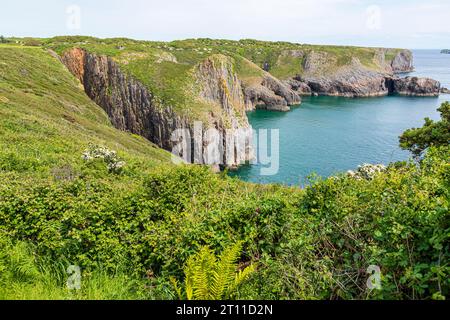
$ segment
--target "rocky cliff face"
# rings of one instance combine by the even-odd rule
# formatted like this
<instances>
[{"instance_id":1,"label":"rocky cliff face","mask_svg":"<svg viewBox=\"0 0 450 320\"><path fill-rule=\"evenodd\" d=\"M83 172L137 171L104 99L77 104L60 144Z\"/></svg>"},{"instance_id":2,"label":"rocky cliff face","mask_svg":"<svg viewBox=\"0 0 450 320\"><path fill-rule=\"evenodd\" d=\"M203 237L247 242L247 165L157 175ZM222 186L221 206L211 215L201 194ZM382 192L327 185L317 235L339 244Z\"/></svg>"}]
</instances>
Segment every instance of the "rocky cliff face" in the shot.
<instances>
[{"instance_id":1,"label":"rocky cliff face","mask_svg":"<svg viewBox=\"0 0 450 320\"><path fill-rule=\"evenodd\" d=\"M392 71L395 73L403 73L410 72L414 71L413 60L413 55L411 51L407 50L402 51L396 55L391 64Z\"/></svg>"},{"instance_id":2,"label":"rocky cliff face","mask_svg":"<svg viewBox=\"0 0 450 320\"><path fill-rule=\"evenodd\" d=\"M402 79L397 77L394 74L413 71L413 60L412 53L407 50L400 51L389 64L386 61L387 49L381 49L375 53L374 62L378 65L378 69L371 69L363 65L358 58L353 57L351 63L338 68L335 68L337 58L325 52L312 52L306 56L303 66L303 74L283 82L300 95L319 95L353 97L365 97L384 96L393 93L415 96L430 96L439 95L439 82L429 79L406 78Z\"/></svg>"},{"instance_id":3,"label":"rocky cliff face","mask_svg":"<svg viewBox=\"0 0 450 320\"><path fill-rule=\"evenodd\" d=\"M301 103L301 96L289 86L289 83L285 83L277 79L266 72L262 78L260 83L249 86L245 88L245 94L247 110L253 110L256 108L261 108L276 111L289 111L291 105L297 105Z\"/></svg>"},{"instance_id":4,"label":"rocky cliff face","mask_svg":"<svg viewBox=\"0 0 450 320\"><path fill-rule=\"evenodd\" d=\"M152 94L139 82L121 72L117 64L111 59L105 56L98 56L76 48L66 52L61 59L67 67L82 83L88 96L106 111L114 127L140 135L168 151L172 149L171 134L175 129L188 126L187 120L179 116L169 107L162 107L157 104Z\"/></svg>"},{"instance_id":5,"label":"rocky cliff face","mask_svg":"<svg viewBox=\"0 0 450 320\"><path fill-rule=\"evenodd\" d=\"M242 85L237 75L233 70L233 62L231 58L220 54L216 54L206 59L195 68L195 76L196 82L200 89L200 99L219 107L221 114L211 114L211 122L214 128L220 132L221 146L223 153L223 163L228 167L233 167L244 163L253 159L252 140L252 129L245 114L246 110L246 104ZM207 147L203 144L202 149Z\"/></svg>"},{"instance_id":6,"label":"rocky cliff face","mask_svg":"<svg viewBox=\"0 0 450 320\"><path fill-rule=\"evenodd\" d=\"M427 78L408 77L404 78L387 78L386 81L387 82L391 92L402 95L413 96L439 96L441 87L439 82L435 80Z\"/></svg>"},{"instance_id":7,"label":"rocky cliff face","mask_svg":"<svg viewBox=\"0 0 450 320\"><path fill-rule=\"evenodd\" d=\"M144 85L122 72L117 63L108 57L92 54L82 49L75 48L67 51L60 59L74 75L81 81L88 96L106 111L112 123L116 128L140 135L168 151L172 151L175 142L171 140L173 132L178 129L188 129L192 137L199 134L200 142L197 146L193 142L190 154L192 160L200 155L198 163L207 163L208 159L204 155L204 150L207 146L202 143L203 134L211 124L221 133L219 144L221 151L231 147L237 135L244 136L244 140L250 143L252 130L245 115L245 103L241 85L236 75L232 73L229 61L217 59L207 59L194 70L200 94L199 98L216 105L222 110L221 114L210 113L211 121L199 132L194 131L193 119L180 115L170 107L161 105ZM251 159L252 155L251 147L245 148L233 148L233 153L223 154L219 162L228 166L235 166ZM232 134L227 134L226 130L231 130ZM196 146L197 155L193 150Z\"/></svg>"}]
</instances>

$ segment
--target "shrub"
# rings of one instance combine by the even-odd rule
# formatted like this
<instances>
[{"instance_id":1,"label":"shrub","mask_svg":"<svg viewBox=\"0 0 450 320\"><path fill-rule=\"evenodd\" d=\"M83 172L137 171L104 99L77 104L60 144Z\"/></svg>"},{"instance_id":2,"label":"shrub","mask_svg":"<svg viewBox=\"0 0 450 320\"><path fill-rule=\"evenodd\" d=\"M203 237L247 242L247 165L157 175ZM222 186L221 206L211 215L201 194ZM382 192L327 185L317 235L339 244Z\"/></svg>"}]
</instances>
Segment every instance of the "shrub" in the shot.
<instances>
[{"instance_id":1,"label":"shrub","mask_svg":"<svg viewBox=\"0 0 450 320\"><path fill-rule=\"evenodd\" d=\"M125 165L126 163L118 157L116 152L107 148L107 147L90 144L88 149L84 152L82 157L86 162L92 161L101 160L106 163L109 172L116 173L120 173Z\"/></svg>"}]
</instances>

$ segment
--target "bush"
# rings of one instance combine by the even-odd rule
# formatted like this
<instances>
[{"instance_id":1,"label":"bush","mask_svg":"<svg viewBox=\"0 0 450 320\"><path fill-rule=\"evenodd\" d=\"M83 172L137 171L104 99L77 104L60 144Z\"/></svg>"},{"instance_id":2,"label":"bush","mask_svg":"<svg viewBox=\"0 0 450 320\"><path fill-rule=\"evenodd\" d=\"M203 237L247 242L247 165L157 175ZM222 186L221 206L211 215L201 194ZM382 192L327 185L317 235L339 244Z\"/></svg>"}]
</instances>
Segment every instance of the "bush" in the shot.
<instances>
[{"instance_id":1,"label":"bush","mask_svg":"<svg viewBox=\"0 0 450 320\"><path fill-rule=\"evenodd\" d=\"M258 271L239 290L238 298L249 299L353 299L357 298L416 299L440 298L449 294L449 242L450 226L449 207L450 173L448 161L450 150L444 147L439 149L431 148L419 166L411 163L394 166L368 180L343 176L315 181L303 191L288 187L251 185L228 177L211 173L209 169L197 166L164 166L149 173L139 187L123 189L117 179L97 178L86 175L75 176L72 180L28 180L5 176L7 183L0 184L0 231L19 241L30 241L38 257L48 257L53 261L66 261L80 266L89 273L99 269L113 274L119 264L131 278L147 278L152 284L151 292L159 297L177 297L169 282L170 277L183 278L186 261L206 245L216 254L238 242L242 242L243 250L239 263L258 261ZM366 286L368 265L378 265L381 269L381 290L369 290Z\"/></svg>"}]
</instances>

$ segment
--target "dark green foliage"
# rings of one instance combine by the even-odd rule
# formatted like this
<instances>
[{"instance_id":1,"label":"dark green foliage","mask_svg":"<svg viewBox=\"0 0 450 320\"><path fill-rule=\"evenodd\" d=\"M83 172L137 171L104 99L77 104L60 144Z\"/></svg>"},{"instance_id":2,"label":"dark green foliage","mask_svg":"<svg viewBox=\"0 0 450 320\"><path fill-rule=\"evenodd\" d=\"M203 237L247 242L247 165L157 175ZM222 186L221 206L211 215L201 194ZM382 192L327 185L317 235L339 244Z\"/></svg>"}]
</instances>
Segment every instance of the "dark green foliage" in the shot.
<instances>
[{"instance_id":1,"label":"dark green foliage","mask_svg":"<svg viewBox=\"0 0 450 320\"><path fill-rule=\"evenodd\" d=\"M84 270L95 270L100 267L111 271L126 261L124 269L138 277L150 274L159 280L158 291L173 290L168 281L171 276L181 279L185 262L203 246L207 245L216 253L241 240L245 249L240 262L258 262L258 271L239 292L239 298L281 299L286 298L385 298L394 299L437 298L449 295L449 230L449 149L431 149L419 167L411 164L391 168L370 181L356 180L346 177L332 178L314 183L304 191L274 186L254 186L214 174L205 168L192 166L166 167L155 170L145 178L142 187L126 192L114 189L113 184L86 177L63 183L44 181L31 183L3 175L7 182L0 187L0 229L14 239L32 241L37 255L50 257L54 260L64 259L82 266ZM382 291L371 291L366 288L366 268L373 263L382 269Z\"/></svg>"},{"instance_id":2,"label":"dark green foliage","mask_svg":"<svg viewBox=\"0 0 450 320\"><path fill-rule=\"evenodd\" d=\"M405 131L400 138L400 144L403 149L411 151L416 157L421 156L430 146L436 146L449 145L450 141L450 103L445 101L438 110L441 115L441 120L436 122L428 118L425 119L425 125L421 128L416 128Z\"/></svg>"}]
</instances>

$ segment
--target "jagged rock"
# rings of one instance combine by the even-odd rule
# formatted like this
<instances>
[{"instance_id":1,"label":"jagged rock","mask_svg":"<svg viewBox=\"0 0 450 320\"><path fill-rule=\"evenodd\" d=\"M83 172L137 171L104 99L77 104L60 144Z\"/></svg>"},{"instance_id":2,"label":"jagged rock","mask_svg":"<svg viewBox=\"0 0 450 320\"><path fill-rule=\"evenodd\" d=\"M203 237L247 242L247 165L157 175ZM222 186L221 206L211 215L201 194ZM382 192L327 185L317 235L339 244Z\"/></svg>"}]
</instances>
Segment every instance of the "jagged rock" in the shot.
<instances>
[{"instance_id":1,"label":"jagged rock","mask_svg":"<svg viewBox=\"0 0 450 320\"><path fill-rule=\"evenodd\" d=\"M312 51L304 56L303 71L302 75L286 80L285 83L293 90L301 95L305 94L334 96L355 97L364 97L383 96L390 93L389 84L386 79L394 76L394 73L408 72L413 70L413 60L412 53L408 50L404 50L398 53L390 64L386 63L386 55L390 49L380 49L375 52L374 61L379 67L376 71L365 66L354 56L350 63L337 68L338 61L336 56L326 52L318 52ZM336 70L330 73L329 70Z\"/></svg>"},{"instance_id":2,"label":"jagged rock","mask_svg":"<svg viewBox=\"0 0 450 320\"><path fill-rule=\"evenodd\" d=\"M268 110L279 111L291 111L287 104L286 100L281 97L277 95L266 87L262 85L253 85L246 88L245 90L245 94L247 101L247 105L251 106L246 108L248 109L263 108Z\"/></svg>"},{"instance_id":3,"label":"jagged rock","mask_svg":"<svg viewBox=\"0 0 450 320\"><path fill-rule=\"evenodd\" d=\"M288 106L300 104L301 100L300 96L279 80L272 76L268 74L267 73L263 80L262 85L272 91L277 95L280 96L285 99Z\"/></svg>"},{"instance_id":4,"label":"jagged rock","mask_svg":"<svg viewBox=\"0 0 450 320\"><path fill-rule=\"evenodd\" d=\"M410 72L414 71L413 62L413 55L411 51L407 50L402 51L396 55L391 64L392 69L394 73L403 73Z\"/></svg>"},{"instance_id":5,"label":"jagged rock","mask_svg":"<svg viewBox=\"0 0 450 320\"><path fill-rule=\"evenodd\" d=\"M301 97L295 92L285 83L284 83L267 73L265 73L260 84L254 84L246 87L244 91L248 110L252 110L256 108L263 108L268 110L281 111L288 111L290 110L289 106L293 105L297 105L301 103Z\"/></svg>"},{"instance_id":6,"label":"jagged rock","mask_svg":"<svg viewBox=\"0 0 450 320\"><path fill-rule=\"evenodd\" d=\"M302 81L301 82L301 78L297 79L293 79L284 80L283 83L289 87L300 96L310 96L312 95L312 91L308 84Z\"/></svg>"},{"instance_id":7,"label":"jagged rock","mask_svg":"<svg viewBox=\"0 0 450 320\"><path fill-rule=\"evenodd\" d=\"M440 90L440 83L435 80L427 78L407 77L403 78L389 78L386 80L391 91L398 94L402 95L415 96L439 96Z\"/></svg>"},{"instance_id":8,"label":"jagged rock","mask_svg":"<svg viewBox=\"0 0 450 320\"><path fill-rule=\"evenodd\" d=\"M110 58L89 53L82 49L75 48L66 52L62 57L62 61L67 67L80 81L83 85L86 93L89 97L106 111L114 127L140 135L168 151L172 149L171 135L174 130L179 128L188 127L187 119L178 115L169 107L161 107L144 85L121 72L117 64Z\"/></svg>"},{"instance_id":9,"label":"jagged rock","mask_svg":"<svg viewBox=\"0 0 450 320\"><path fill-rule=\"evenodd\" d=\"M246 106L242 85L237 75L233 69L233 62L231 58L220 54L216 54L206 59L195 68L195 75L197 84L200 85L200 97L210 103L219 105L225 114L230 123L227 128L221 116L215 116L212 120L214 127L220 131L223 138L223 147L225 151L229 143L231 148L233 148L232 144L238 139L245 141L245 149L240 152L234 152L230 155L225 153L223 161L229 167L233 167L244 163L253 159L253 150L251 149L252 133L252 129L245 114Z\"/></svg>"},{"instance_id":10,"label":"jagged rock","mask_svg":"<svg viewBox=\"0 0 450 320\"><path fill-rule=\"evenodd\" d=\"M388 94L388 89L385 83L385 77L380 73L368 70L364 70L360 68L346 68L333 75L329 76L311 77L303 77L302 80L311 88L312 92L318 93L320 95L350 97L364 97L383 96Z\"/></svg>"}]
</instances>

